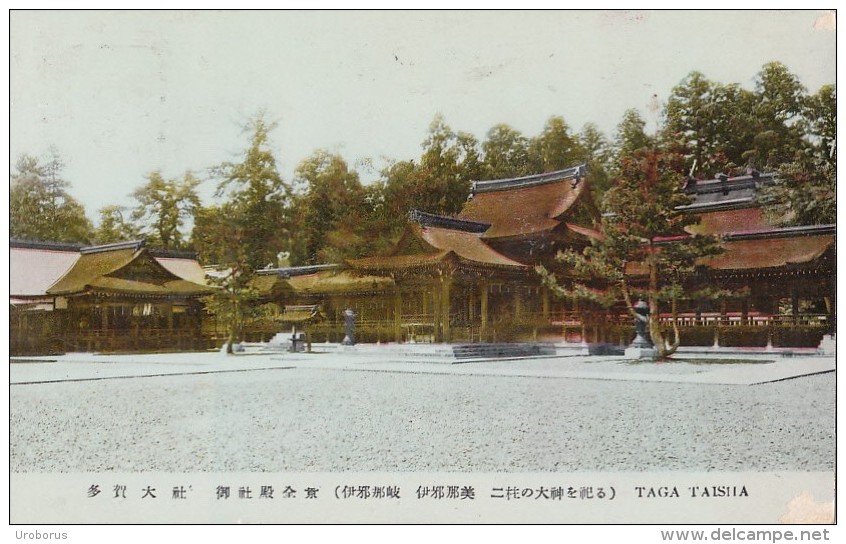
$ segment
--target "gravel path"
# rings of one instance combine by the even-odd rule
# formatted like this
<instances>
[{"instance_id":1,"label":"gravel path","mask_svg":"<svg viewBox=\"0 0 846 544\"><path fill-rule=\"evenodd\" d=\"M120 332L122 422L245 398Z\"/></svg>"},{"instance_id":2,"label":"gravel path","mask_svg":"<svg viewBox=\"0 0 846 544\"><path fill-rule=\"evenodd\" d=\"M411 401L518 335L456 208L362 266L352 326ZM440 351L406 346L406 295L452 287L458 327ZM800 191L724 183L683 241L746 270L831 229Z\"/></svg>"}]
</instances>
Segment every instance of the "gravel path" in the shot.
<instances>
[{"instance_id":1,"label":"gravel path","mask_svg":"<svg viewBox=\"0 0 846 544\"><path fill-rule=\"evenodd\" d=\"M297 368L232 373L21 385L11 386L10 467L12 472L269 471L528 471L832 471L835 463L835 376L830 373L753 386L685 384L491 376L442 375Z\"/></svg>"}]
</instances>

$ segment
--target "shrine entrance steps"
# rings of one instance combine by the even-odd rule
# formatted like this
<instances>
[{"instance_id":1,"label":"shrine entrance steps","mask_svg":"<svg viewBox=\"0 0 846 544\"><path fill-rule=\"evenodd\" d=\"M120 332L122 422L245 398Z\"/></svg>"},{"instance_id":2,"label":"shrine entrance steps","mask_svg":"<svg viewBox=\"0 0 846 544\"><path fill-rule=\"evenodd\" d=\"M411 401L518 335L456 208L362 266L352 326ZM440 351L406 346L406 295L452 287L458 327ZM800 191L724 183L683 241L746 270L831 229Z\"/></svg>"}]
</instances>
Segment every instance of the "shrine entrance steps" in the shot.
<instances>
[{"instance_id":1,"label":"shrine entrance steps","mask_svg":"<svg viewBox=\"0 0 846 544\"><path fill-rule=\"evenodd\" d=\"M358 344L351 346L344 346L339 344L315 343L312 347L314 353L343 353L357 357L370 357L374 359L389 359L397 361L440 363L451 364L512 359L557 357L571 355L588 355L588 346L580 344L530 342L528 343L490 343L456 344L415 343Z\"/></svg>"}]
</instances>

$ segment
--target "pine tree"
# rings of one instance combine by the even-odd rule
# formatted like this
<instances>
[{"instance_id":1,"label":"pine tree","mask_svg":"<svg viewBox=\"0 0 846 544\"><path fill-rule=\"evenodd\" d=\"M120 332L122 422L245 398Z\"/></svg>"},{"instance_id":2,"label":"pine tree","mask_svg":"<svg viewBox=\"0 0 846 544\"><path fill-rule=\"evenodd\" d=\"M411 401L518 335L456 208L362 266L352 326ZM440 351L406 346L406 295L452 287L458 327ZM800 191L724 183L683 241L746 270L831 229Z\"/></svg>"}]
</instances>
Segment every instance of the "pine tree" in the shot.
<instances>
[{"instance_id":1,"label":"pine tree","mask_svg":"<svg viewBox=\"0 0 846 544\"><path fill-rule=\"evenodd\" d=\"M636 297L641 297L648 303L650 312L649 329L659 357L667 357L677 349L680 341L676 313L676 302L685 295L685 280L691 276L700 258L718 254L722 250L713 236L689 235L685 228L696 223L697 219L677 208L690 203L690 198L681 191L681 182L684 178L682 156L650 148L642 148L622 157L619 176L602 201L603 214L599 236L581 254L571 250L559 254L559 260L572 268L575 278L557 278L547 270L540 270L547 284L560 295L594 300L608 306L621 300L633 318ZM672 336L662 325L660 319L661 306L670 303Z\"/></svg>"}]
</instances>

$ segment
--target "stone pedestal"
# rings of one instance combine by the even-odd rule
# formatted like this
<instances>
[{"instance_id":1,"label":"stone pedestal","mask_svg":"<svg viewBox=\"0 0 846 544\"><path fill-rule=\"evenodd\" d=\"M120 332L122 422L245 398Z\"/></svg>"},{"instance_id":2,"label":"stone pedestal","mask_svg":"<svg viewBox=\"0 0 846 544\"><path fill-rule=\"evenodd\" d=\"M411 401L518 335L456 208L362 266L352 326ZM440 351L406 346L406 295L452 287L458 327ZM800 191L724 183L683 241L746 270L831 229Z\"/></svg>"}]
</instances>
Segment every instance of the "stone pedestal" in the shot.
<instances>
[{"instance_id":1,"label":"stone pedestal","mask_svg":"<svg viewBox=\"0 0 846 544\"><path fill-rule=\"evenodd\" d=\"M631 345L625 350L624 355L627 359L654 359L657 354L657 350L655 349L648 330L649 312L649 308L645 301L641 300L634 306L636 336Z\"/></svg>"},{"instance_id":2,"label":"stone pedestal","mask_svg":"<svg viewBox=\"0 0 846 544\"><path fill-rule=\"evenodd\" d=\"M345 335L341 343L345 346L351 346L355 344L355 322L356 314L351 309L347 309L344 311Z\"/></svg>"},{"instance_id":3,"label":"stone pedestal","mask_svg":"<svg viewBox=\"0 0 846 544\"><path fill-rule=\"evenodd\" d=\"M245 347L240 343L232 343L232 353L241 353L245 352ZM224 343L219 353L228 354L228 343Z\"/></svg>"},{"instance_id":4,"label":"stone pedestal","mask_svg":"<svg viewBox=\"0 0 846 544\"><path fill-rule=\"evenodd\" d=\"M835 336L831 334L826 334L828 335L824 335L818 348L819 355L830 356L836 356L836 347Z\"/></svg>"},{"instance_id":5,"label":"stone pedestal","mask_svg":"<svg viewBox=\"0 0 846 544\"><path fill-rule=\"evenodd\" d=\"M624 350L624 357L627 359L655 359L657 355L657 351L654 347L644 346L637 346L633 345Z\"/></svg>"}]
</instances>

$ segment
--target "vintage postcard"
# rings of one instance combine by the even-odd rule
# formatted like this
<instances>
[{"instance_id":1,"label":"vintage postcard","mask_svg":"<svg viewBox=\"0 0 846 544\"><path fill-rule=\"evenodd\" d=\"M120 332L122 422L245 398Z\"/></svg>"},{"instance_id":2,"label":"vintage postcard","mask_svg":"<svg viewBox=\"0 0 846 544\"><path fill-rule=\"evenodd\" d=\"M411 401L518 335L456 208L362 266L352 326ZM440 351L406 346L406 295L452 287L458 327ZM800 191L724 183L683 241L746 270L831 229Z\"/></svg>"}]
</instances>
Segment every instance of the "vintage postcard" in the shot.
<instances>
[{"instance_id":1,"label":"vintage postcard","mask_svg":"<svg viewBox=\"0 0 846 544\"><path fill-rule=\"evenodd\" d=\"M10 523L26 538L68 539L65 526L203 524L416 524L709 525L701 535L653 534L654 539L827 539L835 517L836 163L836 13L822 10L768 11L38 11L10 11ZM744 533L752 525L773 525L765 535Z\"/></svg>"}]
</instances>

